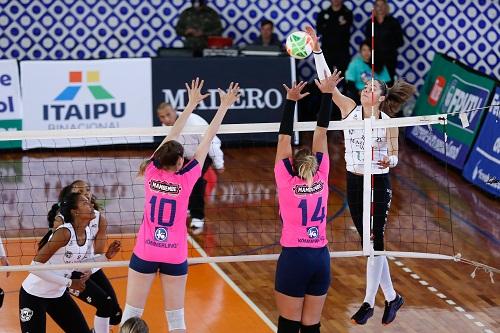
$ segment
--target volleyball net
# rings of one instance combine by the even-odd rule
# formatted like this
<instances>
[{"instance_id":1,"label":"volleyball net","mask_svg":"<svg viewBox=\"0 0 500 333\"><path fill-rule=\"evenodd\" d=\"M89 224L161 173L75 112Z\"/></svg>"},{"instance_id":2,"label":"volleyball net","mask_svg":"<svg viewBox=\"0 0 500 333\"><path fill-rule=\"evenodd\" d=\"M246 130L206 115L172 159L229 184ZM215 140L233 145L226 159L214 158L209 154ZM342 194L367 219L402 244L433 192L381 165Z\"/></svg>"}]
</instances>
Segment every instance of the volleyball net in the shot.
<instances>
[{"instance_id":1,"label":"volleyball net","mask_svg":"<svg viewBox=\"0 0 500 333\"><path fill-rule=\"evenodd\" d=\"M447 137L449 114L391 119L367 119L355 121L330 121L328 139L330 148L329 199L325 221L327 225L327 236L332 257L351 257L383 254L396 257L424 258L461 261L468 244L454 242L456 220L460 213L462 197L453 190L455 174L445 162L439 161L405 138L405 129L409 127L423 134L431 126L436 126ZM144 128L0 132L0 144L23 147L16 150L4 150L0 159L0 178L1 214L0 231L11 266L0 267L0 271L21 271L47 269L75 268L75 264L65 265L29 265L38 249L37 243L48 230L47 213L58 199L61 189L76 180L88 182L107 220L108 241L117 239L122 241L122 251L110 262L89 262L76 265L81 268L127 266L133 248L135 235L141 223L144 210L144 196L143 179L136 176L142 161L150 157L157 145L154 138L162 139L169 131L168 127ZM211 166L205 174L205 225L200 234L190 233L189 263L277 260L280 249L281 224L274 175L275 145L262 145L258 140L251 142L251 134L278 133L279 123L261 123L257 124L229 124L221 126L219 135L234 135L247 134L244 141L224 147L224 172L220 173ZM366 133L395 127L399 133L398 144L399 164L389 172L392 185L392 199L385 230L385 251L374 251L370 240L372 225L372 176L365 172L364 179L365 189L362 194L364 235L362 241L354 226L347 202L343 130L361 130ZM300 133L301 145L309 146L316 122L295 122L294 130ZM364 135L366 141L362 151L352 151L365 157L365 170L369 170L373 155L379 144L369 135ZM203 134L206 126L193 126L184 128L183 134ZM446 153L447 146L445 141L442 150Z\"/></svg>"}]
</instances>

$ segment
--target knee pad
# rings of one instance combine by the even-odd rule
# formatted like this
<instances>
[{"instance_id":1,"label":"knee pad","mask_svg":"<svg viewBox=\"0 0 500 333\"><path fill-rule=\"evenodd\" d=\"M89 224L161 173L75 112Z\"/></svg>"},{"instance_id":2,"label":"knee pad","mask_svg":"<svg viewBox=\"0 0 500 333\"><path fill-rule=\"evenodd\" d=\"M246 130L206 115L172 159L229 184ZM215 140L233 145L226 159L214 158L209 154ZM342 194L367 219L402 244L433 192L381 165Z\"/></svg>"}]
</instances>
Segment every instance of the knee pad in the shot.
<instances>
[{"instance_id":1,"label":"knee pad","mask_svg":"<svg viewBox=\"0 0 500 333\"><path fill-rule=\"evenodd\" d=\"M279 316L278 325L278 333L298 333L301 327L301 323L299 321L295 321L287 319L281 316Z\"/></svg>"},{"instance_id":2,"label":"knee pad","mask_svg":"<svg viewBox=\"0 0 500 333\"><path fill-rule=\"evenodd\" d=\"M185 321L184 316L184 308L180 309L168 311L165 311L167 319L169 332L170 331L177 330L186 329Z\"/></svg>"},{"instance_id":3,"label":"knee pad","mask_svg":"<svg viewBox=\"0 0 500 333\"><path fill-rule=\"evenodd\" d=\"M96 315L103 318L110 318L113 316L114 312L114 306L112 298L108 296L103 300L101 300L101 302L97 304L96 303L97 308Z\"/></svg>"},{"instance_id":4,"label":"knee pad","mask_svg":"<svg viewBox=\"0 0 500 333\"><path fill-rule=\"evenodd\" d=\"M0 308L2 307L4 298L4 292L2 288L0 288Z\"/></svg>"},{"instance_id":5,"label":"knee pad","mask_svg":"<svg viewBox=\"0 0 500 333\"><path fill-rule=\"evenodd\" d=\"M301 324L301 328L300 332L303 333L319 333L320 331L320 323L316 323L318 324L310 325L305 325Z\"/></svg>"},{"instance_id":6,"label":"knee pad","mask_svg":"<svg viewBox=\"0 0 500 333\"><path fill-rule=\"evenodd\" d=\"M117 325L121 322L122 316L123 315L122 310L119 306L120 305L116 304L113 309L113 313L111 317L110 318L110 325Z\"/></svg>"},{"instance_id":7,"label":"knee pad","mask_svg":"<svg viewBox=\"0 0 500 333\"><path fill-rule=\"evenodd\" d=\"M123 325L125 321L132 317L137 317L141 318L143 313L144 309L137 308L133 307L128 304L126 304L123 312L122 319L120 325L121 326Z\"/></svg>"}]
</instances>

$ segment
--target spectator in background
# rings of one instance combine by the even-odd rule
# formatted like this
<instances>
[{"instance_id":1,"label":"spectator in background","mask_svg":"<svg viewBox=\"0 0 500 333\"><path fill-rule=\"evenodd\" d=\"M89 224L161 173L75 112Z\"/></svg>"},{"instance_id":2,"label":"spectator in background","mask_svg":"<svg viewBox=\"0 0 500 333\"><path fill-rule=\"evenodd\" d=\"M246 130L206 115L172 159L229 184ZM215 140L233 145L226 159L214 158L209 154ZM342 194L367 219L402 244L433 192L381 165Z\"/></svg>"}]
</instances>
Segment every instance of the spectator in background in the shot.
<instances>
[{"instance_id":1,"label":"spectator in background","mask_svg":"<svg viewBox=\"0 0 500 333\"><path fill-rule=\"evenodd\" d=\"M365 88L366 82L371 80L372 69L371 68L371 40L365 40L360 46L360 54L354 57L350 63L345 74L346 85L347 89L347 96L351 97L358 104L360 104L360 93ZM381 61L375 58L374 65L375 79L388 83L391 79L386 66L382 65Z\"/></svg>"},{"instance_id":2,"label":"spectator in background","mask_svg":"<svg viewBox=\"0 0 500 333\"><path fill-rule=\"evenodd\" d=\"M195 234L199 233L203 230L205 213L204 215L205 200L204 196L207 184L207 180L203 177L212 164L218 173L224 172L224 156L221 148L221 140L215 135L209 150L208 155L202 168L202 175L195 184L191 193L189 200L188 208L191 216L191 221L190 226ZM202 139L202 135L194 134L180 134L177 141L183 145L184 149L185 164L194 158L194 155ZM166 103L161 103L157 109L157 115L160 122L165 126L173 126L181 112L176 112L170 104ZM208 124L201 116L192 113L186 122L186 126L204 125L208 126Z\"/></svg>"},{"instance_id":3,"label":"spectator in background","mask_svg":"<svg viewBox=\"0 0 500 333\"><path fill-rule=\"evenodd\" d=\"M207 47L208 40L208 36L219 36L222 32L222 27L220 18L217 12L206 5L206 0L192 0L192 6L181 13L179 20L176 27L176 33L181 36L185 37L184 47L192 48L195 55L201 55L202 50Z\"/></svg>"},{"instance_id":4,"label":"spectator in background","mask_svg":"<svg viewBox=\"0 0 500 333\"><path fill-rule=\"evenodd\" d=\"M261 35L253 41L252 45L276 47L282 48L282 42L278 38L278 37L274 32L274 25L272 21L265 19L263 19L260 24Z\"/></svg>"},{"instance_id":5,"label":"spectator in background","mask_svg":"<svg viewBox=\"0 0 500 333\"><path fill-rule=\"evenodd\" d=\"M149 333L149 329L147 323L142 319L138 317L132 317L125 321L125 322L121 328L119 333Z\"/></svg>"},{"instance_id":6,"label":"spectator in background","mask_svg":"<svg viewBox=\"0 0 500 333\"><path fill-rule=\"evenodd\" d=\"M380 55L380 59L387 68L392 82L395 80L397 63L398 50L403 44L403 34L401 26L398 20L389 14L389 6L386 0L375 0L374 4L375 18L374 28L375 30L375 55ZM371 25L371 19L366 23L365 30L365 35L367 39L371 39L372 32Z\"/></svg>"},{"instance_id":7,"label":"spectator in background","mask_svg":"<svg viewBox=\"0 0 500 333\"><path fill-rule=\"evenodd\" d=\"M331 0L331 6L323 10L318 14L316 30L321 37L322 45L322 49L329 68L331 69L335 66L340 71L345 72L351 57L350 58L349 46L351 34L351 28L353 21L353 13L343 4L343 0Z\"/></svg>"}]
</instances>

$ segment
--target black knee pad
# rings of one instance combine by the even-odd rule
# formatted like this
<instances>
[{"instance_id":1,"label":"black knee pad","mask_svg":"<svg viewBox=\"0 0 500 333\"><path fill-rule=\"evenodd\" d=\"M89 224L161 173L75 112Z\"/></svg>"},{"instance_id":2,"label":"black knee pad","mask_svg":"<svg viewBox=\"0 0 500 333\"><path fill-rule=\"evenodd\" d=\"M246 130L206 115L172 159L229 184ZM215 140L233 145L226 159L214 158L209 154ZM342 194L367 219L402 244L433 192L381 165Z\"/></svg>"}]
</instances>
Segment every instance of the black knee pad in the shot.
<instances>
[{"instance_id":1,"label":"black knee pad","mask_svg":"<svg viewBox=\"0 0 500 333\"><path fill-rule=\"evenodd\" d=\"M122 317L123 312L122 311L118 304L115 304L112 315L110 318L110 325L116 325L120 324Z\"/></svg>"},{"instance_id":2,"label":"black knee pad","mask_svg":"<svg viewBox=\"0 0 500 333\"><path fill-rule=\"evenodd\" d=\"M303 333L319 333L320 331L320 323L316 323L318 324L310 325L305 325L301 324L301 328L300 332Z\"/></svg>"},{"instance_id":3,"label":"black knee pad","mask_svg":"<svg viewBox=\"0 0 500 333\"><path fill-rule=\"evenodd\" d=\"M278 325L278 333L299 333L300 327L301 329L301 324L299 321L295 321L287 319L283 317L279 316Z\"/></svg>"},{"instance_id":4,"label":"black knee pad","mask_svg":"<svg viewBox=\"0 0 500 333\"><path fill-rule=\"evenodd\" d=\"M107 318L111 318L113 315L114 306L112 298L108 295L104 300L100 300L100 302L96 305L97 309L96 314L98 317Z\"/></svg>"},{"instance_id":5,"label":"black knee pad","mask_svg":"<svg viewBox=\"0 0 500 333\"><path fill-rule=\"evenodd\" d=\"M0 288L0 308L2 307L4 298L4 292L2 288Z\"/></svg>"}]
</instances>

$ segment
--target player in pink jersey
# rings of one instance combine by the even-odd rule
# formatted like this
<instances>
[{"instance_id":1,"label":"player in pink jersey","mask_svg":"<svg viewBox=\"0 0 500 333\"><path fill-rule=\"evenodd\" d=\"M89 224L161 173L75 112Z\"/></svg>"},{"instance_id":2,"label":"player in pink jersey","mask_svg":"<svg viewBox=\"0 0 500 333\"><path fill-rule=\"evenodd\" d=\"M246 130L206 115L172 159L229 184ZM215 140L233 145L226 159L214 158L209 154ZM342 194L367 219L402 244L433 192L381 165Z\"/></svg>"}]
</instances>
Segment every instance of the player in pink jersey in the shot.
<instances>
[{"instance_id":1,"label":"player in pink jersey","mask_svg":"<svg viewBox=\"0 0 500 333\"><path fill-rule=\"evenodd\" d=\"M188 104L177 120L166 138L155 151L150 159L142 164L139 173L144 176L145 198L144 216L129 265L126 304L122 318L122 324L132 317L141 317L152 282L159 270L164 298L165 312L170 332L186 332L184 317L184 300L187 277L187 231L186 222L188 201L194 184L201 175L201 170L212 141L218 130L226 112L239 97L239 85L231 83L227 92L219 90L221 102L216 114L207 129L191 161L184 166L183 147L177 140L189 116L200 102L209 95L201 93L204 81L197 78L189 86L186 82L189 99Z\"/></svg>"},{"instance_id":2,"label":"player in pink jersey","mask_svg":"<svg viewBox=\"0 0 500 333\"><path fill-rule=\"evenodd\" d=\"M328 77L321 81L316 80L316 84L322 93L322 100L313 137L312 151L308 148L302 149L292 155L291 137L293 132L294 109L296 102L309 93L300 93L306 83L293 84L292 89L284 85L287 92L282 121L280 126L274 172L276 180L282 226L281 246L282 250L277 265L275 281L275 296L280 316L278 322L278 333L313 333L320 332L320 318L330 281L330 259L326 235L326 216L327 212L329 160L327 141L327 133L331 112L331 93L342 78L338 75Z\"/></svg>"}]
</instances>

